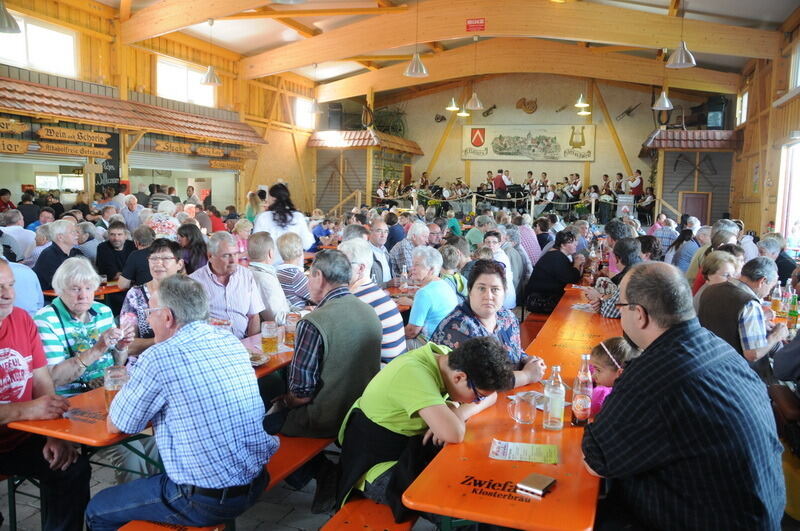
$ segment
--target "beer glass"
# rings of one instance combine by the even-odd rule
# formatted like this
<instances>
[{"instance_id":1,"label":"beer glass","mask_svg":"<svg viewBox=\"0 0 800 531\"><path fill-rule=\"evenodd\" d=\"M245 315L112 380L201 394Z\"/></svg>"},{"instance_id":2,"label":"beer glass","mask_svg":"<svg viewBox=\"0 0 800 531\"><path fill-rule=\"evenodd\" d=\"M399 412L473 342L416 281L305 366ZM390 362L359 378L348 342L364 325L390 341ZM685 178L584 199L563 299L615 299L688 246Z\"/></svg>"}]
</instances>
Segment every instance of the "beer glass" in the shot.
<instances>
[{"instance_id":1,"label":"beer glass","mask_svg":"<svg viewBox=\"0 0 800 531\"><path fill-rule=\"evenodd\" d=\"M126 368L122 366L112 366L106 368L104 372L104 387L106 411L108 411L113 400L119 391L129 379L129 376Z\"/></svg>"},{"instance_id":2,"label":"beer glass","mask_svg":"<svg viewBox=\"0 0 800 531\"><path fill-rule=\"evenodd\" d=\"M275 322L265 322L261 324L262 347L262 351L268 355L277 353L279 342L278 334L279 328Z\"/></svg>"},{"instance_id":3,"label":"beer glass","mask_svg":"<svg viewBox=\"0 0 800 531\"><path fill-rule=\"evenodd\" d=\"M284 343L288 348L294 349L294 346L296 327L301 318L300 314L294 313L290 313L286 316L285 327Z\"/></svg>"}]
</instances>

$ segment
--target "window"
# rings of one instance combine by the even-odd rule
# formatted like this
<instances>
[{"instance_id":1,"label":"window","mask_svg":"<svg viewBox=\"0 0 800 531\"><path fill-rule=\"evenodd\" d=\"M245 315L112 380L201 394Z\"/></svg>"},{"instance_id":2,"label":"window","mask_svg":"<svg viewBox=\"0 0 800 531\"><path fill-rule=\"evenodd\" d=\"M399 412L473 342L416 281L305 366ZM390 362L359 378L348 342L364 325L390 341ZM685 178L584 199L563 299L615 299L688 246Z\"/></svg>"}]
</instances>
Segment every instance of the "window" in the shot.
<instances>
[{"instance_id":1,"label":"window","mask_svg":"<svg viewBox=\"0 0 800 531\"><path fill-rule=\"evenodd\" d=\"M15 34L0 33L0 61L9 64L20 67L68 77L75 77L77 72L76 57L76 36L74 32L30 18L14 14L21 31Z\"/></svg>"},{"instance_id":2,"label":"window","mask_svg":"<svg viewBox=\"0 0 800 531\"><path fill-rule=\"evenodd\" d=\"M796 44L794 48L791 58L790 75L790 89L800 87L800 44Z\"/></svg>"},{"instance_id":3,"label":"window","mask_svg":"<svg viewBox=\"0 0 800 531\"><path fill-rule=\"evenodd\" d=\"M316 123L316 116L313 112L313 101L308 99L297 97L295 100L295 122L298 127L306 129L315 129Z\"/></svg>"},{"instance_id":4,"label":"window","mask_svg":"<svg viewBox=\"0 0 800 531\"><path fill-rule=\"evenodd\" d=\"M85 184L84 177L81 175L50 173L37 173L35 176L35 188L38 190L58 190L81 191L85 190Z\"/></svg>"},{"instance_id":5,"label":"window","mask_svg":"<svg viewBox=\"0 0 800 531\"><path fill-rule=\"evenodd\" d=\"M205 69L174 60L159 58L157 62L157 96L165 98L214 108L216 95L214 86L201 85L205 73Z\"/></svg>"},{"instance_id":6,"label":"window","mask_svg":"<svg viewBox=\"0 0 800 531\"><path fill-rule=\"evenodd\" d=\"M744 91L739 97L737 101L736 124L738 126L746 122L748 109L749 91Z\"/></svg>"}]
</instances>

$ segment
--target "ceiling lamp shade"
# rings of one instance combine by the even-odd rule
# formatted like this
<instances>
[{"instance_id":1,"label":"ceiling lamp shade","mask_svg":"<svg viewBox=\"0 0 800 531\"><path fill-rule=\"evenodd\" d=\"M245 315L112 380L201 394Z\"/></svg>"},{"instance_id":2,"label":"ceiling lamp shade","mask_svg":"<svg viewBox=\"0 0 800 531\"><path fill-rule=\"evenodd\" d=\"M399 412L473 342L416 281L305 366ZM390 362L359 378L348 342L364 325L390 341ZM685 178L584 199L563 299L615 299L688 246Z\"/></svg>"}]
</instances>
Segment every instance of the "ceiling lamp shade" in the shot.
<instances>
[{"instance_id":1,"label":"ceiling lamp shade","mask_svg":"<svg viewBox=\"0 0 800 531\"><path fill-rule=\"evenodd\" d=\"M466 109L475 111L484 109L484 106L480 100L476 92L474 90L470 99L466 104Z\"/></svg>"},{"instance_id":2,"label":"ceiling lamp shade","mask_svg":"<svg viewBox=\"0 0 800 531\"><path fill-rule=\"evenodd\" d=\"M20 33L20 29L16 21L6 8L4 0L0 0L0 33Z\"/></svg>"},{"instance_id":3,"label":"ceiling lamp shade","mask_svg":"<svg viewBox=\"0 0 800 531\"><path fill-rule=\"evenodd\" d=\"M461 108L457 114L457 116L462 117L469 117L470 115L470 113L466 111L468 110Z\"/></svg>"},{"instance_id":4,"label":"ceiling lamp shade","mask_svg":"<svg viewBox=\"0 0 800 531\"><path fill-rule=\"evenodd\" d=\"M222 84L220 78L216 73L213 65L209 65L207 70L201 82L202 85L211 86L219 86Z\"/></svg>"},{"instance_id":5,"label":"ceiling lamp shade","mask_svg":"<svg viewBox=\"0 0 800 531\"><path fill-rule=\"evenodd\" d=\"M589 107L589 105L585 100L583 96L583 94L580 94L579 98L575 104L573 105L577 108L584 108Z\"/></svg>"},{"instance_id":6,"label":"ceiling lamp shade","mask_svg":"<svg viewBox=\"0 0 800 531\"><path fill-rule=\"evenodd\" d=\"M581 110L577 112L577 115L580 116L588 116L592 114L591 111L586 108L581 108Z\"/></svg>"},{"instance_id":7,"label":"ceiling lamp shade","mask_svg":"<svg viewBox=\"0 0 800 531\"><path fill-rule=\"evenodd\" d=\"M669 99L665 91L663 89L659 98L652 107L653 110L660 111L667 111L673 109L673 105Z\"/></svg>"},{"instance_id":8,"label":"ceiling lamp shade","mask_svg":"<svg viewBox=\"0 0 800 531\"><path fill-rule=\"evenodd\" d=\"M447 107L446 108L447 111L459 111L460 109L458 105L455 101L455 100L454 96L453 98L452 96L451 101Z\"/></svg>"},{"instance_id":9,"label":"ceiling lamp shade","mask_svg":"<svg viewBox=\"0 0 800 531\"><path fill-rule=\"evenodd\" d=\"M427 69L422 62L419 53L415 52L409 64L404 72L404 76L408 77L417 78L421 78L428 77L429 74Z\"/></svg>"},{"instance_id":10,"label":"ceiling lamp shade","mask_svg":"<svg viewBox=\"0 0 800 531\"><path fill-rule=\"evenodd\" d=\"M692 54L688 49L684 40L682 40L679 46L670 56L666 64L666 68L679 69L691 68L696 66L696 61Z\"/></svg>"},{"instance_id":11,"label":"ceiling lamp shade","mask_svg":"<svg viewBox=\"0 0 800 531\"><path fill-rule=\"evenodd\" d=\"M316 98L315 97L312 101L310 113L315 115L319 115L323 113L322 109L318 102Z\"/></svg>"}]
</instances>

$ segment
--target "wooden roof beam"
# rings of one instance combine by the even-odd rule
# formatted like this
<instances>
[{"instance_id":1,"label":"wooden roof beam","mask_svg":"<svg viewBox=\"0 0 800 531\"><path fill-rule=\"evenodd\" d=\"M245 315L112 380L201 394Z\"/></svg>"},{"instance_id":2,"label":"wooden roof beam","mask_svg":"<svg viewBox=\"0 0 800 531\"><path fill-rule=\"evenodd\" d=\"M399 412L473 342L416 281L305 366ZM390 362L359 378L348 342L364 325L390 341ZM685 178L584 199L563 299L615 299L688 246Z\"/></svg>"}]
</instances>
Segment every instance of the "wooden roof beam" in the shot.
<instances>
[{"instance_id":1,"label":"wooden roof beam","mask_svg":"<svg viewBox=\"0 0 800 531\"><path fill-rule=\"evenodd\" d=\"M409 6L405 5L387 7L341 8L295 9L278 10L267 7L251 11L233 14L222 18L222 20L237 20L248 19L271 18L275 19L309 17L334 16L373 15L381 15L398 13L407 11Z\"/></svg>"},{"instance_id":2,"label":"wooden roof beam","mask_svg":"<svg viewBox=\"0 0 800 531\"><path fill-rule=\"evenodd\" d=\"M370 61L355 61L359 64L363 66L369 70L372 71L378 70L380 67L374 63Z\"/></svg>"},{"instance_id":3,"label":"wooden roof beam","mask_svg":"<svg viewBox=\"0 0 800 531\"><path fill-rule=\"evenodd\" d=\"M496 0L470 0L469 17L486 17L489 23L483 37L536 37L657 49L677 46L681 38L681 29L683 24L683 38L693 52L745 57L774 58L780 54L781 33L776 32L674 17L588 2L558 4L545 0L505 0L502 10L498 10ZM242 74L248 78L256 78L305 66L381 50L413 45L416 37L416 6L406 12L365 19L305 41L296 42L246 58L242 62ZM419 43L473 37L464 27L464 4L450 0L430 0L423 3L419 23Z\"/></svg>"},{"instance_id":4,"label":"wooden roof beam","mask_svg":"<svg viewBox=\"0 0 800 531\"><path fill-rule=\"evenodd\" d=\"M120 31L122 43L129 44L176 31L186 27L213 19L219 19L223 17L251 9L262 7L265 0L227 0L219 2L198 2L194 0L161 0L156 3L137 11L127 20L122 22Z\"/></svg>"},{"instance_id":5,"label":"wooden roof beam","mask_svg":"<svg viewBox=\"0 0 800 531\"><path fill-rule=\"evenodd\" d=\"M306 25L292 18L276 18L275 21L296 31L300 35L306 38L310 38L323 33L320 29L315 27ZM272 8L266 7L262 9L275 11Z\"/></svg>"},{"instance_id":6,"label":"wooden roof beam","mask_svg":"<svg viewBox=\"0 0 800 531\"><path fill-rule=\"evenodd\" d=\"M478 43L477 74L536 73L546 73L562 75L566 72L586 77L661 86L667 84L671 87L717 93L733 94L737 92L741 79L739 75L700 68L685 70L665 70L661 61L619 54L597 54L570 44L534 39L519 38L515 39L489 39ZM450 50L426 59L430 75L423 79L405 77L403 73L407 65L402 63L318 86L316 92L319 101L333 101L365 94L368 87L372 87L376 92L410 87L415 85L464 78L464 72L473 72L474 49L470 46Z\"/></svg>"}]
</instances>

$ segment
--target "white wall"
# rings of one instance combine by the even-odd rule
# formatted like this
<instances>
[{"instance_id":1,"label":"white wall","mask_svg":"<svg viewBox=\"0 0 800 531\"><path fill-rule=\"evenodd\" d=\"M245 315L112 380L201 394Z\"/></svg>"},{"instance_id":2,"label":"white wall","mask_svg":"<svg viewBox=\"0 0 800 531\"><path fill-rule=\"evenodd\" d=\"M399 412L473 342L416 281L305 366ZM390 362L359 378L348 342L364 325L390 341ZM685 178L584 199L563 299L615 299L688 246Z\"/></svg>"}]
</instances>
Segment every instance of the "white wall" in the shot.
<instances>
[{"instance_id":1,"label":"white wall","mask_svg":"<svg viewBox=\"0 0 800 531\"><path fill-rule=\"evenodd\" d=\"M472 113L472 125L565 124L584 124L586 119L577 115L573 105L581 92L585 92L587 83L584 79L545 74L515 74L495 78L476 84L475 88L486 109L495 103L498 107L490 117L483 117L480 110ZM457 120L431 173L431 179L441 175L440 183L446 183L464 175L464 162L461 158L462 125L466 125L466 118L459 118L444 109L452 96L458 97L462 89L458 88L409 100L401 104L406 110L407 137L417 142L425 153L423 157L415 157L413 168L415 177L427 169L448 122L435 123L434 117L437 113L447 116L447 120ZM604 84L599 80L599 86L632 168L640 168L646 177L649 172L649 161L640 160L638 156L642 143L656 127L650 107L650 93ZM471 184L473 188L483 180L488 170L509 169L515 182L521 183L530 169L536 177L545 170L551 178L560 178L574 172L583 173L584 162L506 161L471 161ZM596 125L595 161L591 163L591 184L599 184L603 173L613 176L616 172L625 170L596 101L593 107L592 123ZM521 97L537 100L538 110L530 115L515 107ZM615 117L631 105L642 103L631 116L616 122ZM554 112L564 104L569 106L559 113ZM676 100L672 103L678 107L682 102ZM683 103L688 112L689 103Z\"/></svg>"},{"instance_id":2,"label":"white wall","mask_svg":"<svg viewBox=\"0 0 800 531\"><path fill-rule=\"evenodd\" d=\"M26 184L35 185L35 176L37 172L50 173L58 173L59 165L11 163L0 162L0 188L8 188L11 192L11 199L16 205L19 201L21 196L21 185Z\"/></svg>"}]
</instances>

